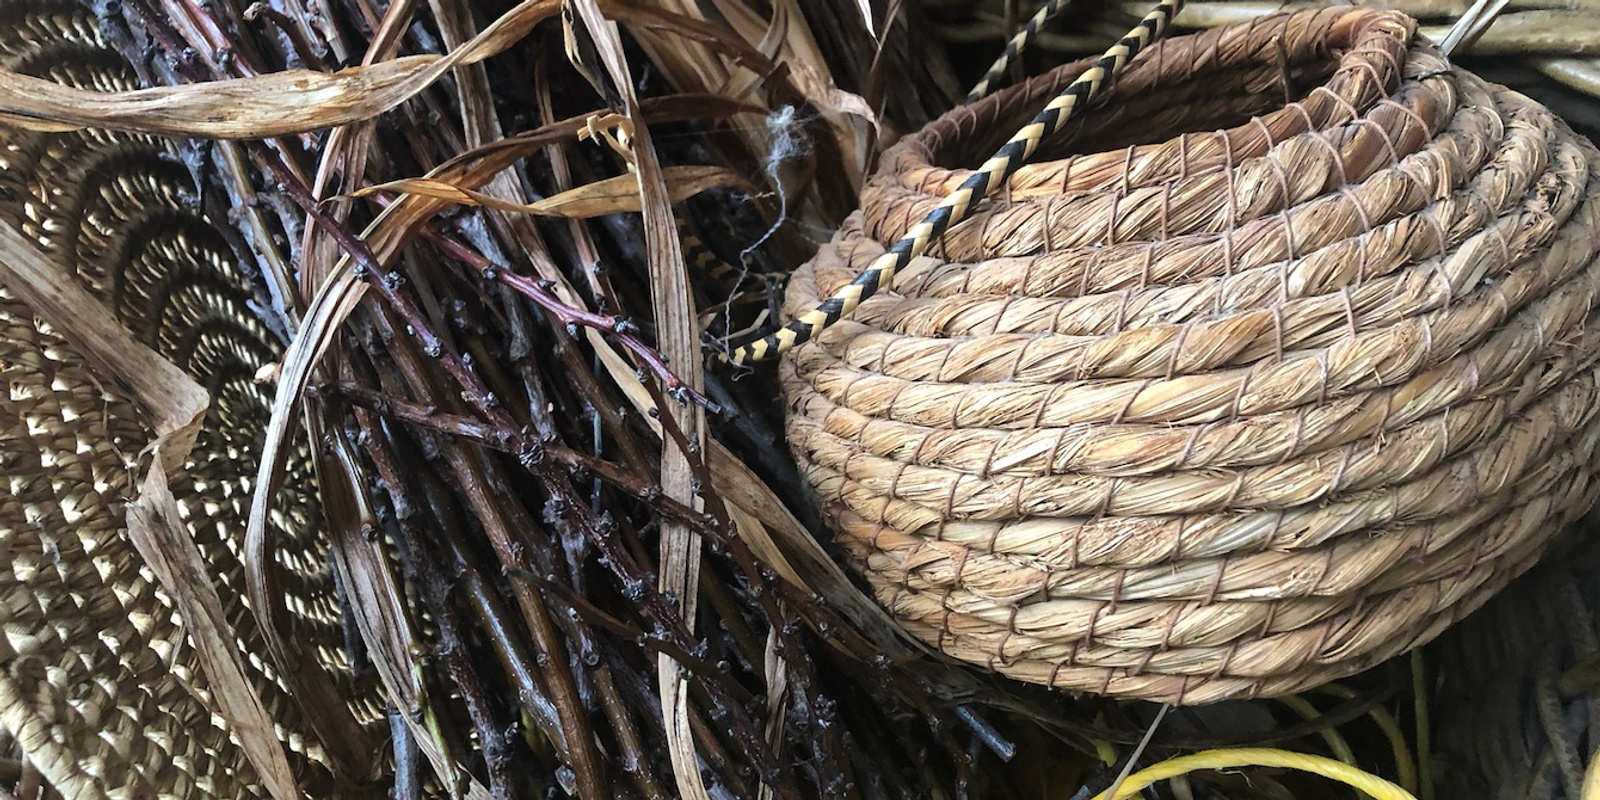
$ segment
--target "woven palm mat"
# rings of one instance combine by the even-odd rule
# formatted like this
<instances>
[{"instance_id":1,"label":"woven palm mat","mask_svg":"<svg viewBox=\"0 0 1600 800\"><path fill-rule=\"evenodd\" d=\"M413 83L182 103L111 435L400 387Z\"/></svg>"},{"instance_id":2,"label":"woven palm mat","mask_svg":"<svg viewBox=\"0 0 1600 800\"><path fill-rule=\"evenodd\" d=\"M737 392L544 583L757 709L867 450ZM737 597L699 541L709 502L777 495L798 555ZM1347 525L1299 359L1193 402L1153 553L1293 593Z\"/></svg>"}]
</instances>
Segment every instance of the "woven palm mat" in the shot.
<instances>
[{"instance_id":1,"label":"woven palm mat","mask_svg":"<svg viewBox=\"0 0 1600 800\"><path fill-rule=\"evenodd\" d=\"M0 499L0 622L0 727L52 788L67 797L243 797L263 794L254 773L215 708L169 599L157 586L127 537L124 504L134 496L139 455L152 436L120 388L96 374L62 337L0 286L0 468L8 487ZM258 367L275 359L280 343L249 311L254 289L239 275L238 258L215 228L196 212L195 182L170 145L153 139L101 132L49 135L0 130L2 215L68 268L140 339L196 377L214 399L190 462L173 483L173 492L215 580L240 652L263 653L255 619L245 606L241 545L250 490L239 464L253 464L270 399L251 379ZM126 61L102 42L95 19L71 3L0 2L0 57L9 69L103 90L135 88L140 82ZM311 644L328 672L347 676L334 589L316 524L308 464L297 459L273 520L292 636ZM267 663L245 661L306 791L321 798L372 770L369 763L337 777L329 757ZM383 712L369 689L340 678L354 715L368 723Z\"/></svg>"},{"instance_id":2,"label":"woven palm mat","mask_svg":"<svg viewBox=\"0 0 1600 800\"><path fill-rule=\"evenodd\" d=\"M910 631L949 654L1024 680L1074 689L1185 703L1292 692L1353 673L1433 638L1533 564L1554 533L1591 504L1600 429L1599 339L1590 318L1600 284L1598 151L1533 100L1452 67L1397 13L1344 7L1289 14L1166 41L1152 49L1085 115L896 282L783 363L790 443L839 534L879 597ZM791 281L785 311L796 315L844 285L971 174L952 165L976 163L1088 65L1079 61L941 118L886 153L856 215Z\"/></svg>"}]
</instances>

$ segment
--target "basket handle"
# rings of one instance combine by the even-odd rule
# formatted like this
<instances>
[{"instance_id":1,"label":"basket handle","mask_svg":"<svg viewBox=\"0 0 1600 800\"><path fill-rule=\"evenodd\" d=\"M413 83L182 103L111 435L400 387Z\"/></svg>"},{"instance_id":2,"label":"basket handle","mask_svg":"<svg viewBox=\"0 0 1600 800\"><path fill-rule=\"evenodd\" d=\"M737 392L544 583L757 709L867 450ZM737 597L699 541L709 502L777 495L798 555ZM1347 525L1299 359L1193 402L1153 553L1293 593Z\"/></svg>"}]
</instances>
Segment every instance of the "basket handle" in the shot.
<instances>
[{"instance_id":1,"label":"basket handle","mask_svg":"<svg viewBox=\"0 0 1600 800\"><path fill-rule=\"evenodd\" d=\"M1004 183L1036 152L1042 140L1055 134L1124 69L1128 62L1163 34L1186 0L1162 0L1142 20L1067 87L920 222L846 286L774 332L717 355L721 360L742 365L771 360L814 337L881 289L891 287L897 272L926 252L931 242L952 226L967 219L994 187Z\"/></svg>"},{"instance_id":2,"label":"basket handle","mask_svg":"<svg viewBox=\"0 0 1600 800\"><path fill-rule=\"evenodd\" d=\"M964 103L969 105L985 97L1003 77L1012 59L1025 48L1043 27L1067 5L1068 0L1046 0L1041 7L1007 43L1003 51L965 98Z\"/></svg>"}]
</instances>

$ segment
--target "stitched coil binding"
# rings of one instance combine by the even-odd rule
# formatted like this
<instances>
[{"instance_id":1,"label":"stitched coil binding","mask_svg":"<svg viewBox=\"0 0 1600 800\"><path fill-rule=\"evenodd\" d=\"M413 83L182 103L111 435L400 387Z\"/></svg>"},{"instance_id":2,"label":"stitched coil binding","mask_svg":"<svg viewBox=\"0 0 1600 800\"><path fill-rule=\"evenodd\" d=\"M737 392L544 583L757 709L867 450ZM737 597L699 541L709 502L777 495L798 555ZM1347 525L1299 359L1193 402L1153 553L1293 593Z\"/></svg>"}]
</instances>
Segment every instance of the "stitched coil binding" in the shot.
<instances>
[{"instance_id":1,"label":"stitched coil binding","mask_svg":"<svg viewBox=\"0 0 1600 800\"><path fill-rule=\"evenodd\" d=\"M1590 320L1600 279L1596 262L1600 152L1533 100L1454 68L1397 12L1345 7L1282 14L1157 44L975 212L902 270L895 284L783 360L790 446L856 565L906 629L951 656L1033 683L1185 704L1293 692L1361 670L1431 639L1533 564L1549 540L1595 498L1600 335ZM785 313L800 314L848 282L964 181L967 171L1088 65L1078 62L949 113L887 152L856 213L789 285Z\"/></svg>"}]
</instances>

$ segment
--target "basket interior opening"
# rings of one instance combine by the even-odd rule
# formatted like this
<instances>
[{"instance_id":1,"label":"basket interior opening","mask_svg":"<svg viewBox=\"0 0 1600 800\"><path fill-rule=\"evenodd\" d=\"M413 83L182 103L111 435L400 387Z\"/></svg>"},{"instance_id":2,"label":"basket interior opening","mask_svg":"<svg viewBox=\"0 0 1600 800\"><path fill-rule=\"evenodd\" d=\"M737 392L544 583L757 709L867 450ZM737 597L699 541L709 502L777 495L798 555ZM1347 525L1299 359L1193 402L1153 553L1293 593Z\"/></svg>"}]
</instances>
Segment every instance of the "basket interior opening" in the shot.
<instances>
[{"instance_id":1,"label":"basket interior opening","mask_svg":"<svg viewBox=\"0 0 1600 800\"><path fill-rule=\"evenodd\" d=\"M1179 82L1119 91L1116 84L1090 104L1083 113L1054 136L1046 140L1031 161L1036 163L1065 157L1161 143L1185 133L1227 130L1298 101L1332 77L1340 59L1323 55L1298 61L1250 63L1199 71ZM976 136L956 142L934 154L934 164L946 168L974 168L995 151L1042 108L1049 98L1040 97L1030 103L1022 97L1014 113Z\"/></svg>"}]
</instances>

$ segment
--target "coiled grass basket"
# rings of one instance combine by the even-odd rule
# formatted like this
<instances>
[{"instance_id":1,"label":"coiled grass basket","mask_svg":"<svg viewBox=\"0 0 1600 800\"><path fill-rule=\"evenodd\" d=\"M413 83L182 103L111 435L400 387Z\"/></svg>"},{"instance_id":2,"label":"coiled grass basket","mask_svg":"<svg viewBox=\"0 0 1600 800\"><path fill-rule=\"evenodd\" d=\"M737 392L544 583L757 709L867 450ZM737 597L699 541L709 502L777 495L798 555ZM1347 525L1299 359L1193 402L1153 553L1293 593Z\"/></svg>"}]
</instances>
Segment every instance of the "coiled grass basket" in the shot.
<instances>
[{"instance_id":1,"label":"coiled grass basket","mask_svg":"<svg viewBox=\"0 0 1600 800\"><path fill-rule=\"evenodd\" d=\"M1455 68L1400 13L1342 6L1280 15L1164 42L1150 49L1086 114L885 291L783 361L790 445L843 543L882 601L912 633L949 655L1022 680L1072 689L1186 704L1294 692L1368 667L1433 638L1533 564L1555 533L1590 506L1595 494L1600 329L1594 325L1600 152L1534 101ZM785 305L794 315L846 283L962 182L968 171L1090 63L1079 61L941 118L886 153L854 216L791 281Z\"/></svg>"}]
</instances>

